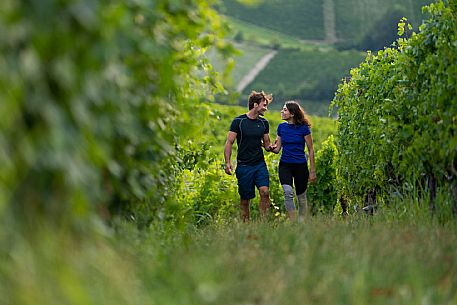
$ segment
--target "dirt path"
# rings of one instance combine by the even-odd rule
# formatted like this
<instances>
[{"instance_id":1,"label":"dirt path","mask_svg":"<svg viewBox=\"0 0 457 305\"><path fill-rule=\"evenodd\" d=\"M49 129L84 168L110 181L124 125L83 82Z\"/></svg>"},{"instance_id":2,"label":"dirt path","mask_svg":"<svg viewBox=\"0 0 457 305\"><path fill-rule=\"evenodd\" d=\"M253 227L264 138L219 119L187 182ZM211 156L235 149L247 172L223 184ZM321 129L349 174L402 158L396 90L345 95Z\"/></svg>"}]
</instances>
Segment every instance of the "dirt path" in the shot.
<instances>
[{"instance_id":1,"label":"dirt path","mask_svg":"<svg viewBox=\"0 0 457 305\"><path fill-rule=\"evenodd\" d=\"M338 40L336 34L336 20L335 9L333 0L324 0L323 7L324 26L325 32L325 40L307 40L306 42L311 44L320 45L334 44ZM251 71L243 77L236 88L237 92L242 92L256 77L266 66L274 57L277 53L277 51L271 51L259 60Z\"/></svg>"},{"instance_id":2,"label":"dirt path","mask_svg":"<svg viewBox=\"0 0 457 305\"><path fill-rule=\"evenodd\" d=\"M274 57L277 53L277 52L278 51L274 50L264 56L259 60L251 71L243 77L236 88L237 92L242 92L255 78L266 66Z\"/></svg>"},{"instance_id":3,"label":"dirt path","mask_svg":"<svg viewBox=\"0 0 457 305\"><path fill-rule=\"evenodd\" d=\"M335 43L337 41L336 30L336 19L334 1L332 0L324 0L323 5L324 28L325 30L325 42L331 44Z\"/></svg>"}]
</instances>

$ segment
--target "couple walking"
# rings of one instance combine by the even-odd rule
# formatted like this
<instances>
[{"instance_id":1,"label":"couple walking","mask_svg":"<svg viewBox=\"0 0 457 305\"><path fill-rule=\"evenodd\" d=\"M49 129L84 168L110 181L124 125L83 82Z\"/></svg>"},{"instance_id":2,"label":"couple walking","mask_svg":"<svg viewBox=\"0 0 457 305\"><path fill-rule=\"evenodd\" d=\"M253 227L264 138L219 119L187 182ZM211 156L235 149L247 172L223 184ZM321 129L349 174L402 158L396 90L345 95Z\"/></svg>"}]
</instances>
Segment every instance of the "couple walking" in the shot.
<instances>
[{"instance_id":1,"label":"couple walking","mask_svg":"<svg viewBox=\"0 0 457 305\"><path fill-rule=\"evenodd\" d=\"M231 161L232 146L236 139L238 148L237 155L237 166L235 171L238 182L238 190L240 197L241 216L244 222L249 220L249 204L251 199L255 197L255 187L259 189L260 199L260 211L262 216L266 215L270 206L269 191L269 175L264 158L262 147L268 152L278 153L282 150L279 166L279 177L284 193L284 201L288 216L293 221L297 216L297 210L294 203L293 185L297 196L299 216L306 215L307 205L306 192L308 180L313 184L316 179L314 164L314 154L313 143L310 129L311 123L298 103L294 101L287 101L281 111L281 116L286 122L280 124L277 129L277 137L273 145L270 141L268 121L262 117L267 110L268 105L272 100L272 96L261 92L252 91L248 100L248 112L235 118L231 124L224 150L224 155L226 164L225 172L230 175L234 172ZM310 163L310 171L308 171L307 159L305 153L305 143L308 148Z\"/></svg>"}]
</instances>

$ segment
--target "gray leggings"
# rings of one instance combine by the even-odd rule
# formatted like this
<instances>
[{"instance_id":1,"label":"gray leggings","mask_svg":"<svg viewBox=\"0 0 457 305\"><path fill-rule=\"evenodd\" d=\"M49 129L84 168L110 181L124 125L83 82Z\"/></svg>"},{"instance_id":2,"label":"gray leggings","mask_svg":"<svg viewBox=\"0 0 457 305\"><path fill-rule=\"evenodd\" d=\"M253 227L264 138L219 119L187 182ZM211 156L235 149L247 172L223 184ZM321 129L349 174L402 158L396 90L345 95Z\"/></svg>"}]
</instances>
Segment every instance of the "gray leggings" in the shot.
<instances>
[{"instance_id":1,"label":"gray leggings","mask_svg":"<svg viewBox=\"0 0 457 305\"><path fill-rule=\"evenodd\" d=\"M291 185L284 184L282 185L284 192L284 201L286 209L289 212L296 210L296 208L294 202L294 193L293 189ZM298 207L299 215L304 215L307 213L308 207L307 202L306 191L301 194L297 195Z\"/></svg>"}]
</instances>

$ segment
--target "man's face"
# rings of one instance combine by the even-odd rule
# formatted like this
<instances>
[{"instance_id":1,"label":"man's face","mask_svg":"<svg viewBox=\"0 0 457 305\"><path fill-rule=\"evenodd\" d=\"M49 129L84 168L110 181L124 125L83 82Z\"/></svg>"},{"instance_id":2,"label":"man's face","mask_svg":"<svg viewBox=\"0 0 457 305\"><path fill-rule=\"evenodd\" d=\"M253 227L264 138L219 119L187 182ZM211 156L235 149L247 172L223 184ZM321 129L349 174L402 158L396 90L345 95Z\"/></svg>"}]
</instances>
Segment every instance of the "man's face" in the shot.
<instances>
[{"instance_id":1,"label":"man's face","mask_svg":"<svg viewBox=\"0 0 457 305\"><path fill-rule=\"evenodd\" d=\"M260 102L257 107L257 111L260 115L264 115L264 114L267 110L268 106L268 102L267 104L266 100L262 100L264 101Z\"/></svg>"}]
</instances>

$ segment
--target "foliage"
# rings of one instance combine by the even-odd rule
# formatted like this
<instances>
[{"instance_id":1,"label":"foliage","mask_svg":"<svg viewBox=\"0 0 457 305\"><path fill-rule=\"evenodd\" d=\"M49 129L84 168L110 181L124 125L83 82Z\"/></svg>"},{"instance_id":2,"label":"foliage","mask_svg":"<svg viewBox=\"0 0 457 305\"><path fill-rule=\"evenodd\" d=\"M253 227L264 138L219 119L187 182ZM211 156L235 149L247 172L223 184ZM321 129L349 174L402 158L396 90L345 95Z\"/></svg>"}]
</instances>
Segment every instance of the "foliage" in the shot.
<instances>
[{"instance_id":1,"label":"foliage","mask_svg":"<svg viewBox=\"0 0 457 305\"><path fill-rule=\"evenodd\" d=\"M351 195L357 201L362 201L365 193L374 188L385 196L393 190L400 193L420 190L419 195L433 198L431 181L436 181L438 188L450 183L450 189L455 189L457 181L457 101L456 97L457 53L457 20L454 0L449 7L440 1L425 8L431 16L410 39L398 39L398 48L387 48L375 54L369 53L364 63L351 71L351 82L340 84L334 103L338 108L339 123L337 144L339 152L338 165L339 192L344 195Z\"/></svg>"},{"instance_id":2,"label":"foliage","mask_svg":"<svg viewBox=\"0 0 457 305\"><path fill-rule=\"evenodd\" d=\"M224 163L223 160L213 160L204 171L200 168L192 171L184 170L181 176L179 183L176 188L176 203L179 207L184 208L186 222L198 225L205 225L212 222L219 222L234 218L239 212L238 204L239 198L237 190L236 177L225 175L223 168Z\"/></svg>"},{"instance_id":3,"label":"foliage","mask_svg":"<svg viewBox=\"0 0 457 305\"><path fill-rule=\"evenodd\" d=\"M406 11L403 7L399 6L394 6L387 11L383 17L378 22L373 25L373 29L368 32L356 48L358 49L365 50L377 51L382 49L386 46L391 46L396 40L398 38L397 33L395 26L400 19L407 15Z\"/></svg>"},{"instance_id":4,"label":"foliage","mask_svg":"<svg viewBox=\"0 0 457 305\"><path fill-rule=\"evenodd\" d=\"M138 1L112 2L103 0L89 1L19 1L5 0L0 3L0 48L2 56L0 60L0 112L7 115L0 123L0 213L13 212L15 219L26 219L25 223L42 216L57 223L64 223L68 220L78 222L99 209L137 214L147 218L164 202L162 191L173 177L168 176L170 169L166 162L173 158L174 134L189 134L196 131L199 122L190 119L190 113L197 114L200 101L211 99L214 92L221 91L222 87L202 55L207 48L214 46L225 55L231 55L230 46L223 41L225 26L220 21L211 1Z\"/></svg>"},{"instance_id":5,"label":"foliage","mask_svg":"<svg viewBox=\"0 0 457 305\"><path fill-rule=\"evenodd\" d=\"M337 156L338 152L333 135L332 135L322 143L322 148L316 152L315 161L315 166L317 174L317 179L316 184L310 184L307 192L308 200L311 205L311 210L313 214L320 212L328 214L332 213L337 202L336 168Z\"/></svg>"}]
</instances>

